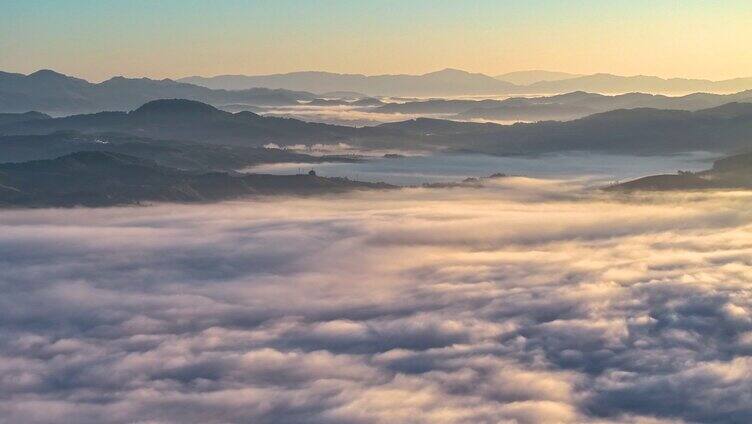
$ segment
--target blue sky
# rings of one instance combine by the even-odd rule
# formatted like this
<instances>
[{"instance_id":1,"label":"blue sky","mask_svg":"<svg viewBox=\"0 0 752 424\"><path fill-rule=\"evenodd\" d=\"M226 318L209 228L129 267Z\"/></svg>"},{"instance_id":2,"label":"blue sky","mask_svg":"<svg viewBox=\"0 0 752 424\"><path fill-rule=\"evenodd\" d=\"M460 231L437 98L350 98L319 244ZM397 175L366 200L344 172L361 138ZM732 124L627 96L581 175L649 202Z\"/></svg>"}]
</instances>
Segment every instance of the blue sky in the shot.
<instances>
[{"instance_id":1,"label":"blue sky","mask_svg":"<svg viewBox=\"0 0 752 424\"><path fill-rule=\"evenodd\" d=\"M272 73L307 69L362 73L421 73L448 67L495 74L516 70L541 68L574 72L602 72L719 78L752 75L752 52L747 47L752 39L752 1L653 0L611 1L576 0L480 1L413 0L409 1L320 1L178 0L143 1L34 0L30 1L0 0L0 70L28 73L43 67L96 80L119 74L130 76L176 77L194 74L212 75L226 73Z\"/></svg>"}]
</instances>

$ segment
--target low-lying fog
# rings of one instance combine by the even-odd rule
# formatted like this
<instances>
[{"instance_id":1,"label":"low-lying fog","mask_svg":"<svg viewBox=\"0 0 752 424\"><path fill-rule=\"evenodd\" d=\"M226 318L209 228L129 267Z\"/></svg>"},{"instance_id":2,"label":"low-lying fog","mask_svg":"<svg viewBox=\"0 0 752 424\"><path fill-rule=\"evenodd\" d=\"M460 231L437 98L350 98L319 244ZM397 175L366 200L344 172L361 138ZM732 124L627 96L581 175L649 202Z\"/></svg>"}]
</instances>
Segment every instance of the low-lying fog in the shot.
<instances>
[{"instance_id":1,"label":"low-lying fog","mask_svg":"<svg viewBox=\"0 0 752 424\"><path fill-rule=\"evenodd\" d=\"M474 122L493 122L501 124L511 124L523 121L517 120L467 119L461 119L457 117L457 113L418 113L414 114L398 113L385 113L376 111L374 107L362 107L342 105L330 106L311 106L304 104L292 106L260 106L236 104L232 105L220 106L221 109L234 113L245 110L271 117L291 118L311 122L350 126L373 126L385 123L397 122L419 118L447 119ZM412 101L421 99L408 99Z\"/></svg>"},{"instance_id":2,"label":"low-lying fog","mask_svg":"<svg viewBox=\"0 0 752 424\"><path fill-rule=\"evenodd\" d=\"M60 210L7 210L0 213L0 419L9 423L238 422L269 423L441 423L752 422L752 289L752 194L739 192L618 196L582 188L578 183L508 177L482 189L408 189L316 198L273 198L215 204Z\"/></svg>"},{"instance_id":3,"label":"low-lying fog","mask_svg":"<svg viewBox=\"0 0 752 424\"><path fill-rule=\"evenodd\" d=\"M265 116L272 117L292 118L310 122L316 122L336 125L355 126L375 126L383 123L396 122L423 117L429 117L439 119L449 118L450 114L415 114L381 113L368 110L372 108L344 106L311 106L301 105L299 106L284 106L256 108L255 112ZM224 108L232 112L243 111L243 107Z\"/></svg>"},{"instance_id":4,"label":"low-lying fog","mask_svg":"<svg viewBox=\"0 0 752 424\"><path fill-rule=\"evenodd\" d=\"M546 155L534 157L501 157L473 154L431 154L386 158L371 158L361 163L330 163L316 164L282 163L256 166L242 170L246 172L281 174L293 174L315 170L318 175L332 177L344 177L366 181L380 181L400 185L419 185L424 183L451 182L470 177L486 176L496 173L542 178L575 179L586 181L591 185L606 184L615 180L622 180L663 173L674 173L680 170L696 171L710 168L717 155L703 152L668 156L637 156L581 153L570 153ZM332 153L347 153L346 149Z\"/></svg>"}]
</instances>

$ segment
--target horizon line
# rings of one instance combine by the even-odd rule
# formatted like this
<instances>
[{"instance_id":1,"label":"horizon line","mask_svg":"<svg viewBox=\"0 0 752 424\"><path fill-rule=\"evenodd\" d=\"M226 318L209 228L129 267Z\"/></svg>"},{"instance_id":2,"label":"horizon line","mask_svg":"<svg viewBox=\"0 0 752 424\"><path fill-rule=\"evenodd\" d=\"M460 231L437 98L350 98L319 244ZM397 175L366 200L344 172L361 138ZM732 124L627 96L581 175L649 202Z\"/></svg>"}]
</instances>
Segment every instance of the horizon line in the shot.
<instances>
[{"instance_id":1,"label":"horizon line","mask_svg":"<svg viewBox=\"0 0 752 424\"><path fill-rule=\"evenodd\" d=\"M526 69L506 72L492 75L488 73L467 71L459 68L446 67L438 70L422 73L382 73L372 74L328 71L324 70L300 70L272 73L228 73L209 75L196 74L178 77L137 76L120 74L114 74L104 79L99 80L86 78L63 72L50 68L40 68L34 71L26 73L19 71L0 70L0 73L15 74L27 76L47 71L71 78L80 79L94 84L104 82L116 78L162 80L169 80L179 82L184 79L193 78L241 77L260 77L280 75L287 75L305 73L314 73L347 76L378 77L413 76L419 77L442 72L451 71L461 72L466 74L483 76L502 81L499 77L513 73L542 72L569 74L572 78L562 78L561 80L603 75L626 78L648 77L664 80L690 80L712 82L721 82L752 78L752 76L742 76L720 79L674 76L664 76L649 74L632 74L628 75L608 72L580 73L542 69ZM527 85L517 85L523 87Z\"/></svg>"}]
</instances>

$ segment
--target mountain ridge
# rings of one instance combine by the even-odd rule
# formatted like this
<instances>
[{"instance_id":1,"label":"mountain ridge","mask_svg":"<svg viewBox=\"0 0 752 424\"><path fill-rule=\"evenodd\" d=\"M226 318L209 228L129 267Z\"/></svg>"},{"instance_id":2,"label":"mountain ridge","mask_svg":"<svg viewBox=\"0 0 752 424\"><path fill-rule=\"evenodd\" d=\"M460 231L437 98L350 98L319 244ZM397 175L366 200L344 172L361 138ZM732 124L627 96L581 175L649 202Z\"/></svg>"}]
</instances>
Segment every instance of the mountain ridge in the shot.
<instances>
[{"instance_id":1,"label":"mountain ridge","mask_svg":"<svg viewBox=\"0 0 752 424\"><path fill-rule=\"evenodd\" d=\"M582 76L582 74L576 74L564 72L541 70L528 70L524 71L518 71L510 72L494 76L494 78L512 83L518 85L528 85L542 81L553 81L572 78Z\"/></svg>"},{"instance_id":2,"label":"mountain ridge","mask_svg":"<svg viewBox=\"0 0 752 424\"><path fill-rule=\"evenodd\" d=\"M505 125L423 118L359 128L306 122L288 118L265 117L249 112L230 113L190 100L161 100L145 105L146 110L167 108L166 113L112 112L18 122L0 126L0 135L41 135L63 130L73 130L88 134L112 132L156 139L181 140L202 144L258 147L272 143L283 145L344 143L363 148L391 148L413 150L434 150L469 151L494 155L532 155L562 151L589 151L636 154L666 154L700 150L733 153L748 146L752 127L752 104L740 103L695 111L648 108L620 109L595 114L570 121L542 121L536 123Z\"/></svg>"},{"instance_id":3,"label":"mountain ridge","mask_svg":"<svg viewBox=\"0 0 752 424\"><path fill-rule=\"evenodd\" d=\"M253 195L306 195L336 193L364 189L388 189L396 187L382 183L368 183L339 178L319 177L313 174L293 175L237 174L219 172L195 173L161 166L150 160L111 152L87 152L72 153L59 158L15 163L0 164L0 207L42 207L113 206L135 204L146 202L203 202L224 200Z\"/></svg>"},{"instance_id":4,"label":"mountain ridge","mask_svg":"<svg viewBox=\"0 0 752 424\"><path fill-rule=\"evenodd\" d=\"M379 83L390 78L418 80L422 77L457 75L476 78L477 82L484 81L489 84L483 88L475 86L476 92L448 92L443 94L550 94L577 91L585 91L615 94L637 91L667 94L686 94L692 92L707 92L730 93L752 89L752 77L742 77L720 80L684 78L665 78L641 75L624 76L606 73L598 73L586 75L572 74L542 70L513 72L492 77L488 75L447 68L443 70L416 75L396 74L371 75L338 73L322 71L300 71L276 74L256 75L219 75L211 77L191 76L177 79L181 81L213 88L240 89L253 86L258 87L297 89L314 92L329 91L358 91L369 95L382 96L439 95L438 91L429 94L426 90L418 90L397 92L394 88L379 91ZM503 80L504 75L514 78L519 77L516 82ZM506 83L506 86L494 85L489 79ZM536 73L540 76L532 77Z\"/></svg>"},{"instance_id":5,"label":"mountain ridge","mask_svg":"<svg viewBox=\"0 0 752 424\"><path fill-rule=\"evenodd\" d=\"M63 130L74 130L86 133L120 132L153 138L191 141L211 144L250 145L260 146L271 141L293 144L303 142L335 142L358 132L355 128L312 123L286 118L264 117L251 112L243 112L233 113L222 111L210 105L193 100L183 99L162 99L148 102L129 112L102 112L42 120L16 122L11 124L0 126L0 134L9 135L33 135L46 134Z\"/></svg>"},{"instance_id":6,"label":"mountain ridge","mask_svg":"<svg viewBox=\"0 0 752 424\"><path fill-rule=\"evenodd\" d=\"M402 97L478 95L553 94L577 91L600 93L618 93L639 92L673 94L685 94L691 92L731 93L752 89L752 78L737 78L718 81L676 78L667 79L650 76L621 76L602 73L548 81L540 81L527 85L517 85L483 74L448 68L419 75L398 74L369 76L360 74L341 74L318 71L308 71L255 76L231 75L212 77L188 77L175 80L169 79L129 78L115 76L99 83L94 83L47 69L40 70L27 75L0 71L0 112L23 112L34 110L59 116L73 114L130 110L148 101L165 98L185 98L219 106L231 104L243 104L251 106L292 106L321 97L313 93L362 93L368 96L387 96Z\"/></svg>"},{"instance_id":7,"label":"mountain ridge","mask_svg":"<svg viewBox=\"0 0 752 424\"><path fill-rule=\"evenodd\" d=\"M617 95L607 95L578 91L550 96L530 97L513 97L502 100L487 99L481 100L447 99L432 99L399 103L389 103L367 110L368 112L414 114L456 114L446 117L460 119L481 119L507 121L571 120L610 110L649 107L664 109L697 110L714 107L733 102L752 102L752 89L742 92L725 95L721 94L699 93L675 97L641 93L629 93Z\"/></svg>"},{"instance_id":8,"label":"mountain ridge","mask_svg":"<svg viewBox=\"0 0 752 424\"><path fill-rule=\"evenodd\" d=\"M448 68L419 75L399 74L365 75L361 74L346 74L318 71L303 71L253 76L243 75L220 75L213 77L192 76L178 79L180 81L217 89L240 89L250 87L284 88L308 91L304 87L315 87L315 92L353 91L369 95L392 96L475 94L497 94L515 88L513 84L495 79L487 75Z\"/></svg>"},{"instance_id":9,"label":"mountain ridge","mask_svg":"<svg viewBox=\"0 0 752 424\"><path fill-rule=\"evenodd\" d=\"M650 175L603 188L607 191L620 192L662 191L709 190L752 189L752 153L743 153L722 158L713 162L712 168L698 172L679 171L675 174L668 174Z\"/></svg>"},{"instance_id":10,"label":"mountain ridge","mask_svg":"<svg viewBox=\"0 0 752 424\"><path fill-rule=\"evenodd\" d=\"M0 112L24 112L32 110L59 115L129 110L149 101L165 98L186 98L216 105L231 103L239 103L278 106L283 105L295 105L301 100L313 100L316 96L312 93L280 89L256 88L233 91L211 89L167 79L157 80L146 78L126 78L117 76L99 83L91 83L85 80L69 76L50 70L41 70L27 75L15 73L0 72Z\"/></svg>"},{"instance_id":11,"label":"mountain ridge","mask_svg":"<svg viewBox=\"0 0 752 424\"><path fill-rule=\"evenodd\" d=\"M0 163L17 162L55 158L79 151L105 151L149 159L163 166L186 170L207 171L215 170L232 171L266 163L292 162L296 163L353 162L359 161L358 157L330 155L314 156L281 149L249 146L227 146L183 141L155 139L124 134L108 133L100 133L86 134L74 131L59 131L52 134L0 136Z\"/></svg>"}]
</instances>

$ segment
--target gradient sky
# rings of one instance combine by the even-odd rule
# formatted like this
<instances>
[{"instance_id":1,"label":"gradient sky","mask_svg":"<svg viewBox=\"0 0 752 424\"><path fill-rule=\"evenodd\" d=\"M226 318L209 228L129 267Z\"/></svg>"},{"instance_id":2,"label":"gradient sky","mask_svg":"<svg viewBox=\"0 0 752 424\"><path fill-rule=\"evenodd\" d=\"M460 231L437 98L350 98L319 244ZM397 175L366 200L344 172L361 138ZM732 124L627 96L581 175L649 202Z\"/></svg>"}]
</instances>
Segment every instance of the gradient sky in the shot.
<instances>
[{"instance_id":1,"label":"gradient sky","mask_svg":"<svg viewBox=\"0 0 752 424\"><path fill-rule=\"evenodd\" d=\"M472 1L446 0L375 1L241 0L128 0L0 0L0 70L28 73L44 67L93 80L102 80L114 75L161 77L227 74L258 74L310 70L371 74L392 73L422 73L450 67L494 75L514 70L545 69L582 73L644 74L719 79L752 75L752 1L746 0L520 0Z\"/></svg>"}]
</instances>

